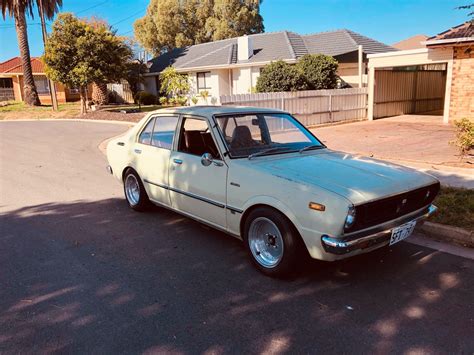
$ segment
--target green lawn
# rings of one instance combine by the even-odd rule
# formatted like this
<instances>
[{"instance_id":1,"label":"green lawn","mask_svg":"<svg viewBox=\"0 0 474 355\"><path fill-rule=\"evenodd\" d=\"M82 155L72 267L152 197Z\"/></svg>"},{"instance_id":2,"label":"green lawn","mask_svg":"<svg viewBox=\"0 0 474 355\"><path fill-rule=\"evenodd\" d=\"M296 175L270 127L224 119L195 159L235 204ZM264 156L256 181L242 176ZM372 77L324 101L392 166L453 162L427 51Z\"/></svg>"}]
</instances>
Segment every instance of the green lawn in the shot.
<instances>
[{"instance_id":1,"label":"green lawn","mask_svg":"<svg viewBox=\"0 0 474 355\"><path fill-rule=\"evenodd\" d=\"M441 190L434 203L439 209L437 213L429 220L438 223L461 227L468 230L474 230L474 190L448 187L442 187Z\"/></svg>"},{"instance_id":2,"label":"green lawn","mask_svg":"<svg viewBox=\"0 0 474 355\"><path fill-rule=\"evenodd\" d=\"M53 111L51 105L31 106L26 105L24 102L18 102L10 101L4 106L0 106L0 120L9 119L33 119L50 118L73 117L77 116L80 111L78 102L71 102L59 104L58 111Z\"/></svg>"}]
</instances>

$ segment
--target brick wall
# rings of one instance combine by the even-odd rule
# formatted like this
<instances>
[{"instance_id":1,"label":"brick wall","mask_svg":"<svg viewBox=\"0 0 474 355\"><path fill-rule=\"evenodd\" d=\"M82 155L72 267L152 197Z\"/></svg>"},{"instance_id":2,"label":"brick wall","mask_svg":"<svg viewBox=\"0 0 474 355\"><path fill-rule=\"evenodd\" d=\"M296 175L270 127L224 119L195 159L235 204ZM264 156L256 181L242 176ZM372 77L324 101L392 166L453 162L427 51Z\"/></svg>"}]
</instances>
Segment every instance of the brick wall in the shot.
<instances>
[{"instance_id":1,"label":"brick wall","mask_svg":"<svg viewBox=\"0 0 474 355\"><path fill-rule=\"evenodd\" d=\"M467 117L474 121L474 45L455 47L453 55L453 70L451 90L450 109L450 120L461 119L459 118Z\"/></svg>"}]
</instances>

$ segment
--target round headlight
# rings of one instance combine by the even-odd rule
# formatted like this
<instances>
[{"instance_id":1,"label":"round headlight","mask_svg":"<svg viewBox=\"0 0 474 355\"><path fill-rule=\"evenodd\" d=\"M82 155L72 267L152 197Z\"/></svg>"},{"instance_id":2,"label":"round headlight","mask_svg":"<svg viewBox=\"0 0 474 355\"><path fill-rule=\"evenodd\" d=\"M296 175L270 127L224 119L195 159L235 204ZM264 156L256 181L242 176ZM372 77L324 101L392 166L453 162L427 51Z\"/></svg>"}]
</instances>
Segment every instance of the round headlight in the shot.
<instances>
[{"instance_id":1,"label":"round headlight","mask_svg":"<svg viewBox=\"0 0 474 355\"><path fill-rule=\"evenodd\" d=\"M345 220L345 224L344 226L345 230L347 230L351 228L354 225L356 216L356 211L354 206L350 206L352 207L349 207L348 213Z\"/></svg>"}]
</instances>

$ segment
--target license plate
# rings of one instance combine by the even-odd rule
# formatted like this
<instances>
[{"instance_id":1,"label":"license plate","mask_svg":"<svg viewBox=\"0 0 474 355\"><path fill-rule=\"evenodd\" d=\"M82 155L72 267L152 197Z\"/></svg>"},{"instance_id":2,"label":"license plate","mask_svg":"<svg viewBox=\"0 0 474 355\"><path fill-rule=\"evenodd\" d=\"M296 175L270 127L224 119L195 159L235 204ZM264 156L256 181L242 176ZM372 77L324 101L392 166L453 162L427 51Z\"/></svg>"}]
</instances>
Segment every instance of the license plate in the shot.
<instances>
[{"instance_id":1,"label":"license plate","mask_svg":"<svg viewBox=\"0 0 474 355\"><path fill-rule=\"evenodd\" d=\"M416 225L416 221L412 221L393 229L389 245L392 245L401 241L405 239L411 235Z\"/></svg>"}]
</instances>

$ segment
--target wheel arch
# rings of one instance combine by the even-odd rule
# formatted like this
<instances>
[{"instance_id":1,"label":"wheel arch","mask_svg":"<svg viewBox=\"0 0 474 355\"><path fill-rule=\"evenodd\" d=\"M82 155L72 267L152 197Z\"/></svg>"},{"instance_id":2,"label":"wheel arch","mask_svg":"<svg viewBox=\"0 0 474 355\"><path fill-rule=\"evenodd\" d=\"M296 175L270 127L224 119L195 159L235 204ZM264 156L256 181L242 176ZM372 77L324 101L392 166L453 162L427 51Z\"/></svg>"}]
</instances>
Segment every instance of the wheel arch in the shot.
<instances>
[{"instance_id":1,"label":"wheel arch","mask_svg":"<svg viewBox=\"0 0 474 355\"><path fill-rule=\"evenodd\" d=\"M125 176L127 171L130 170L134 171L138 176L139 176L137 171L131 166L126 166L122 171L121 177L121 181L124 182Z\"/></svg>"},{"instance_id":2,"label":"wheel arch","mask_svg":"<svg viewBox=\"0 0 474 355\"><path fill-rule=\"evenodd\" d=\"M296 218L290 211L290 216L282 209L271 205L267 203L264 203L256 203L252 205L245 209L240 220L240 233L241 237L245 242L244 233L244 228L246 220L251 212L258 208L262 207L270 209L275 211L284 216L289 223L291 227L294 231L299 241L300 245L303 249L305 254L309 256L309 251L307 246L295 222Z\"/></svg>"},{"instance_id":3,"label":"wheel arch","mask_svg":"<svg viewBox=\"0 0 474 355\"><path fill-rule=\"evenodd\" d=\"M240 219L240 223L239 228L240 234L243 239L244 232L244 228L245 222L251 212L256 209L262 207L271 209L285 216L287 220L291 223L292 227L297 231L301 238L300 232L297 227L297 222L296 218L289 210L286 206L280 206L278 204L276 208L275 204L270 204L268 201L262 202L256 202L250 205L245 208L241 218Z\"/></svg>"}]
</instances>

